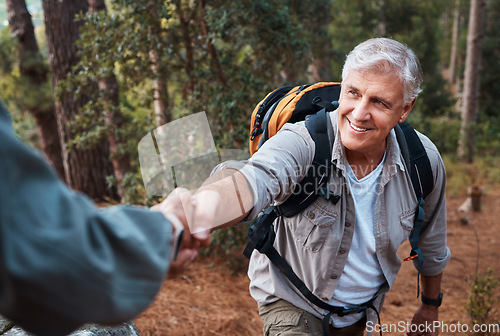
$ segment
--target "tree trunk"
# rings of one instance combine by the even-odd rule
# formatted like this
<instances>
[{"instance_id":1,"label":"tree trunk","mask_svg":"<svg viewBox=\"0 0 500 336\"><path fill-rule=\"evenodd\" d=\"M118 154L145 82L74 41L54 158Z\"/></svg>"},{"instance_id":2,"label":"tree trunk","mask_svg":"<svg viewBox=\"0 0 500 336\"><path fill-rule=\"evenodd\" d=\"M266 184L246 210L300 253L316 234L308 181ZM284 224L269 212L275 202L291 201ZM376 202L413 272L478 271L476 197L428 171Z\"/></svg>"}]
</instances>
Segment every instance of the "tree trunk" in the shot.
<instances>
[{"instance_id":1,"label":"tree trunk","mask_svg":"<svg viewBox=\"0 0 500 336\"><path fill-rule=\"evenodd\" d=\"M73 94L64 92L59 95L56 105L56 114L59 127L66 179L69 185L75 189L84 193L93 198L104 198L119 199L115 188L108 188L106 177L113 174L113 168L109 158L109 147L107 142L101 141L92 148L84 150L76 147L68 151L66 143L74 137L68 122L73 120L79 112L80 107L87 101L84 94L77 100ZM55 1L51 0L42 0L52 80L53 87L56 91L60 81L64 80L71 69L78 61L75 42L79 37L79 29L80 23L75 19L76 15L86 13L88 9L88 1L74 0Z\"/></svg>"},{"instance_id":2,"label":"tree trunk","mask_svg":"<svg viewBox=\"0 0 500 336\"><path fill-rule=\"evenodd\" d=\"M181 0L175 0L174 2L176 9L176 11L180 24L185 47L186 56L185 65L184 65L186 73L188 80L184 88L183 93L183 98L186 98L189 93L193 92L195 85L196 81L193 75L194 65L194 53L193 49L192 42L189 31L189 23L186 19L182 7Z\"/></svg>"},{"instance_id":3,"label":"tree trunk","mask_svg":"<svg viewBox=\"0 0 500 336\"><path fill-rule=\"evenodd\" d=\"M312 61L307 70L309 83L312 83L322 81L330 81L335 80L332 76L330 64L331 64L332 52L332 39L329 30L330 24L332 20L331 14L331 1L323 5L322 14L318 16L313 29L318 32L314 34L311 43Z\"/></svg>"},{"instance_id":4,"label":"tree trunk","mask_svg":"<svg viewBox=\"0 0 500 336\"><path fill-rule=\"evenodd\" d=\"M385 11L386 7L385 0L379 0L378 6L379 8L379 26L378 24L379 35L383 37L387 35L387 27Z\"/></svg>"},{"instance_id":5,"label":"tree trunk","mask_svg":"<svg viewBox=\"0 0 500 336\"><path fill-rule=\"evenodd\" d=\"M200 0L199 4L200 12L200 22L203 34L204 34L208 51L212 60L212 64L214 65L217 71L217 76L218 80L221 84L226 85L227 81L225 76L221 65L218 58L217 52L209 37L209 31L208 27L206 23L206 15L205 8L206 0Z\"/></svg>"},{"instance_id":6,"label":"tree trunk","mask_svg":"<svg viewBox=\"0 0 500 336\"><path fill-rule=\"evenodd\" d=\"M168 91L168 84L166 78L166 70L161 61L161 52L164 48L164 44L161 37L162 29L160 19L158 15L161 6L164 6L163 2L152 2L148 3L149 31L148 29L149 51L149 56L151 63L151 69L154 77L153 86L153 93L155 116L157 126L160 126L172 121L172 116L170 110L170 99Z\"/></svg>"},{"instance_id":7,"label":"tree trunk","mask_svg":"<svg viewBox=\"0 0 500 336\"><path fill-rule=\"evenodd\" d=\"M152 46L149 52L150 59L152 64L151 67L153 75L155 76L153 84L153 92L155 115L156 123L158 127L172 121L172 117L169 108L169 102L168 85L164 75L161 70L161 62L159 52L153 45L155 43L152 43Z\"/></svg>"},{"instance_id":8,"label":"tree trunk","mask_svg":"<svg viewBox=\"0 0 500 336\"><path fill-rule=\"evenodd\" d=\"M13 36L19 40L18 46L20 63L20 74L28 79L30 83L28 90L43 91L39 89L44 86L50 85L48 81L48 68L45 64L39 50L35 36L31 16L28 11L26 5L25 0L6 0L9 25ZM61 179L65 179L64 167L61 152L61 148L55 111L52 97L47 101L41 101L37 104L30 104L29 111L34 117L37 127L39 138L39 145L47 160L55 170ZM40 93L41 99L45 98Z\"/></svg>"},{"instance_id":9,"label":"tree trunk","mask_svg":"<svg viewBox=\"0 0 500 336\"><path fill-rule=\"evenodd\" d=\"M467 162L472 163L475 149L475 124L477 119L479 90L481 55L482 50L481 46L483 34L483 25L486 0L471 0L469 23L468 28L466 62L464 80L463 102L462 111L462 120L460 134L460 139L457 154Z\"/></svg>"},{"instance_id":10,"label":"tree trunk","mask_svg":"<svg viewBox=\"0 0 500 336\"><path fill-rule=\"evenodd\" d=\"M130 169L130 158L127 152L121 150L120 145L123 141L120 137L118 132L122 127L124 123L124 117L119 108L119 88L118 81L113 73L107 77L99 80L98 85L99 90L104 93L104 101L105 111L104 111L107 129L107 133L109 144L110 155L115 177L116 177L119 195L123 198L125 191L122 182L125 175ZM104 0L89 0L89 12L94 13L101 11L106 11L106 6Z\"/></svg>"},{"instance_id":11,"label":"tree trunk","mask_svg":"<svg viewBox=\"0 0 500 336\"><path fill-rule=\"evenodd\" d=\"M459 11L460 0L456 0L453 16L452 40L452 43L450 55L450 59L449 74L448 78L450 85L454 86L455 82L455 77L456 65L457 57L456 57L458 38L458 33L459 19L460 9Z\"/></svg>"}]
</instances>

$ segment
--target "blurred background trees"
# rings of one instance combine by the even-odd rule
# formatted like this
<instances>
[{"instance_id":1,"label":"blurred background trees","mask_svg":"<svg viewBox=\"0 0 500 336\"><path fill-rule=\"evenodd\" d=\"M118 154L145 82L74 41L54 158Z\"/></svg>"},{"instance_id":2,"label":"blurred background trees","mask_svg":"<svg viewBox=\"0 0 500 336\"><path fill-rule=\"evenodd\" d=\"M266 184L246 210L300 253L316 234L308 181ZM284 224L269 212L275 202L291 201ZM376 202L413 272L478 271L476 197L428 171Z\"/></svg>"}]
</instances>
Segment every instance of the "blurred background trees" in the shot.
<instances>
[{"instance_id":1,"label":"blurred background trees","mask_svg":"<svg viewBox=\"0 0 500 336\"><path fill-rule=\"evenodd\" d=\"M431 138L448 159L450 167L456 167L463 108L468 31L471 4L484 3L484 15L478 19L483 38L472 49L481 55L479 67L472 71L478 80L476 116L465 123L468 143L475 152L471 158L493 162L500 152L500 113L495 98L499 91L500 15L500 0L319 0L310 2L291 0L245 0L232 2L219 0L170 0L166 1L136 0L67 0L63 1L7 0L0 8L1 21L5 21L0 34L0 99L7 103L19 135L42 150L68 185L95 197L142 204L146 199L138 165L137 144L144 135L157 127L177 118L202 111L206 111L218 148L246 148L250 114L254 106L271 90L281 85L340 80L341 67L348 52L358 43L370 37L389 36L407 44L419 55L424 71L424 89L410 118L412 124Z\"/></svg>"}]
</instances>

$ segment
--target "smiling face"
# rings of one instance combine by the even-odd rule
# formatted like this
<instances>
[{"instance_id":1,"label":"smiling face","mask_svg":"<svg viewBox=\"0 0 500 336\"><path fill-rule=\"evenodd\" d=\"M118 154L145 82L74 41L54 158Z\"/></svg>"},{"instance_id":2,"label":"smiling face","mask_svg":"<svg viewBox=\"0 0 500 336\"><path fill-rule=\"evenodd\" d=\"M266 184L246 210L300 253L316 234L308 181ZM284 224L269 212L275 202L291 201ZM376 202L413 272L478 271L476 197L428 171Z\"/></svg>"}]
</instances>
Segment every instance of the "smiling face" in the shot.
<instances>
[{"instance_id":1,"label":"smiling face","mask_svg":"<svg viewBox=\"0 0 500 336\"><path fill-rule=\"evenodd\" d=\"M390 72L368 71L351 71L348 77L343 80L339 102L338 115L338 125L342 143L345 148L348 161L360 159L378 162L382 160L386 146L386 139L390 131L399 123L406 119L414 105L415 100L403 106L403 87L398 76Z\"/></svg>"}]
</instances>

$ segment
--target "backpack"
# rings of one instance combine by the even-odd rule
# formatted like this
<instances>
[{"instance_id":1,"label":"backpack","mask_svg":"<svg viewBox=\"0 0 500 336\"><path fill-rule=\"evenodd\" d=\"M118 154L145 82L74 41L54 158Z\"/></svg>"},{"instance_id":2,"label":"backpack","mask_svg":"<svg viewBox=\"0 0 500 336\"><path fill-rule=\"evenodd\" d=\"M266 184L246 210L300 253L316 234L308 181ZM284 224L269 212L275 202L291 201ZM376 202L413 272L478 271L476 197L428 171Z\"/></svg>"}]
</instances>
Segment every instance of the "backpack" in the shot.
<instances>
[{"instance_id":1,"label":"backpack","mask_svg":"<svg viewBox=\"0 0 500 336\"><path fill-rule=\"evenodd\" d=\"M280 216L291 217L301 212L320 196L336 204L342 196L331 194L326 187L329 177L336 172L336 167L331 164L331 151L328 130L329 121L328 112L335 110L338 106L338 101L340 94L340 83L326 82L319 82L311 85L291 86L283 86L269 93L253 110L251 119L249 148L252 155L287 122L292 123L305 120L305 125L315 143L315 153L313 161L302 181L297 185L293 193L283 204L266 208L254 221L248 230L248 242L243 253L249 259L254 249L268 256L271 261L310 302L330 312L323 319L324 335L328 334L329 319L332 313L340 316L373 308L377 314L380 323L379 313L373 306L373 299L361 305L348 308L329 305L315 296L295 273L289 264L274 248L275 233L273 226L274 220ZM406 166L410 171L411 180L418 201L413 230L409 238L411 246L410 256L404 260L417 259L417 298L420 292L419 280L423 259L422 252L418 246L424 214L423 207L425 197L432 191L434 184L429 158L415 130L406 121L394 127ZM302 186L314 186L314 188L306 188Z\"/></svg>"},{"instance_id":2,"label":"backpack","mask_svg":"<svg viewBox=\"0 0 500 336\"><path fill-rule=\"evenodd\" d=\"M311 85L291 86L284 86L277 89L268 94L262 101L258 103L252 113L251 119L249 149L252 156L263 143L276 134L279 129L287 122L293 123L304 120L307 115L315 114L324 107L331 112L339 106L336 103L340 94L340 83L332 82L319 82Z\"/></svg>"}]
</instances>

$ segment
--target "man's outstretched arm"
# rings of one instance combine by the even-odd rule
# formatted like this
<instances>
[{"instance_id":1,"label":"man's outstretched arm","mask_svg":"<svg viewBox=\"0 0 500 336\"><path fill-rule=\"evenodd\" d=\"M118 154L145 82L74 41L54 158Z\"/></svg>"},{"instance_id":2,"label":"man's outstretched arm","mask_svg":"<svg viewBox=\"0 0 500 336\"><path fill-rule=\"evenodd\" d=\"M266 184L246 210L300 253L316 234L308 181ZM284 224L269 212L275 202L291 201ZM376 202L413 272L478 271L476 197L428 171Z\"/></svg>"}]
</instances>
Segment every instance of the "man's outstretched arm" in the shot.
<instances>
[{"instance_id":1,"label":"man's outstretched arm","mask_svg":"<svg viewBox=\"0 0 500 336\"><path fill-rule=\"evenodd\" d=\"M254 204L254 200L252 191L246 179L241 172L235 169L223 169L212 176L199 188L193 196L193 213L192 217L193 221L192 231L197 232L204 229L212 230L231 226L240 222L249 214Z\"/></svg>"}]
</instances>

